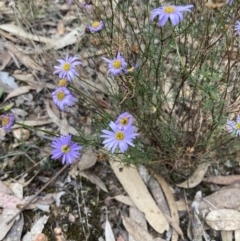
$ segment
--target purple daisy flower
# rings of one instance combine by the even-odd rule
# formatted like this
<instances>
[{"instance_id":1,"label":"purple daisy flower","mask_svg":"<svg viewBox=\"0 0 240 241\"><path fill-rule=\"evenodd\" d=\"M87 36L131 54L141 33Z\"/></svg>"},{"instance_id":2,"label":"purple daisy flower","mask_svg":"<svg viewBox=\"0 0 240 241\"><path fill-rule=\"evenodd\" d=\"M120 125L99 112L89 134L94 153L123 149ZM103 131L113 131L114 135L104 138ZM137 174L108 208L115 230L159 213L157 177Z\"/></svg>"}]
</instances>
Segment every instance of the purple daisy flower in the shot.
<instances>
[{"instance_id":1,"label":"purple daisy flower","mask_svg":"<svg viewBox=\"0 0 240 241\"><path fill-rule=\"evenodd\" d=\"M90 25L86 28L92 33L98 32L102 30L104 26L103 21L98 22L100 21L96 21L91 24L93 25Z\"/></svg>"},{"instance_id":2,"label":"purple daisy flower","mask_svg":"<svg viewBox=\"0 0 240 241\"><path fill-rule=\"evenodd\" d=\"M109 72L115 76L116 76L122 73L127 67L127 63L123 57L121 55L119 51L117 54L117 55L118 56L113 59L113 60L103 57L101 58L104 60L107 62L108 62L108 70L109 68L108 72L109 74Z\"/></svg>"},{"instance_id":3,"label":"purple daisy flower","mask_svg":"<svg viewBox=\"0 0 240 241\"><path fill-rule=\"evenodd\" d=\"M160 7L150 11L150 18L152 22L158 15L158 26L160 26L160 27L165 25L168 19L170 19L173 25L175 26L180 23L183 19L183 15L182 12L191 12L191 7L192 9L193 5L179 6L170 5L168 6Z\"/></svg>"},{"instance_id":4,"label":"purple daisy flower","mask_svg":"<svg viewBox=\"0 0 240 241\"><path fill-rule=\"evenodd\" d=\"M117 119L115 123L120 130L125 130L129 128L132 124L133 120L133 116L127 112L126 112L122 114L121 114Z\"/></svg>"},{"instance_id":5,"label":"purple daisy flower","mask_svg":"<svg viewBox=\"0 0 240 241\"><path fill-rule=\"evenodd\" d=\"M68 4L71 4L72 2L72 0L68 0Z\"/></svg>"},{"instance_id":6,"label":"purple daisy flower","mask_svg":"<svg viewBox=\"0 0 240 241\"><path fill-rule=\"evenodd\" d=\"M9 114L1 115L0 116L0 128L2 128L6 130L6 131L10 131L10 130L14 123L15 119L14 115L11 113L7 113Z\"/></svg>"},{"instance_id":7,"label":"purple daisy flower","mask_svg":"<svg viewBox=\"0 0 240 241\"><path fill-rule=\"evenodd\" d=\"M72 136L68 134L69 135L65 136L61 135L60 137L55 137L52 142L51 146L53 149L51 153L53 159L58 159L62 157L62 164L72 164L75 160L77 158L80 156L80 152L79 152L82 148L83 147L79 145L74 142L71 141Z\"/></svg>"},{"instance_id":8,"label":"purple daisy flower","mask_svg":"<svg viewBox=\"0 0 240 241\"><path fill-rule=\"evenodd\" d=\"M82 4L82 8L89 10L91 10L92 6L92 2L90 1L86 1Z\"/></svg>"},{"instance_id":9,"label":"purple daisy flower","mask_svg":"<svg viewBox=\"0 0 240 241\"><path fill-rule=\"evenodd\" d=\"M240 21L236 21L234 28L235 32L236 35L240 35Z\"/></svg>"},{"instance_id":10,"label":"purple daisy flower","mask_svg":"<svg viewBox=\"0 0 240 241\"><path fill-rule=\"evenodd\" d=\"M132 140L135 139L138 134L138 133L134 132L136 131L136 127L134 126L130 126L128 129L124 130L119 129L115 123L111 121L109 125L113 131L105 130L103 130L101 131L105 134L100 135L100 137L106 138L103 142L105 148L107 148L109 152L111 149L111 153L114 153L117 146L118 146L121 152L123 153L128 149L128 145L134 146Z\"/></svg>"},{"instance_id":11,"label":"purple daisy flower","mask_svg":"<svg viewBox=\"0 0 240 241\"><path fill-rule=\"evenodd\" d=\"M238 136L240 136L240 116L239 114L236 120L236 123L235 121L227 120L227 122L226 127L228 132L231 133L237 137Z\"/></svg>"},{"instance_id":12,"label":"purple daisy flower","mask_svg":"<svg viewBox=\"0 0 240 241\"><path fill-rule=\"evenodd\" d=\"M233 5L234 0L227 0L227 4L231 6L232 5Z\"/></svg>"},{"instance_id":13,"label":"purple daisy flower","mask_svg":"<svg viewBox=\"0 0 240 241\"><path fill-rule=\"evenodd\" d=\"M66 58L65 60L61 59L57 60L60 64L59 66L54 66L55 70L56 69L53 73L54 74L58 74L60 79L65 78L70 81L76 76L80 76L79 75L75 68L77 66L75 65L80 65L82 64L81 61L75 61L79 58L77 56L71 57L66 56Z\"/></svg>"},{"instance_id":14,"label":"purple daisy flower","mask_svg":"<svg viewBox=\"0 0 240 241\"><path fill-rule=\"evenodd\" d=\"M78 100L78 99L71 95L70 90L65 87L58 87L53 93L52 91L53 102L61 109L59 110L65 111L65 106L73 106Z\"/></svg>"}]
</instances>

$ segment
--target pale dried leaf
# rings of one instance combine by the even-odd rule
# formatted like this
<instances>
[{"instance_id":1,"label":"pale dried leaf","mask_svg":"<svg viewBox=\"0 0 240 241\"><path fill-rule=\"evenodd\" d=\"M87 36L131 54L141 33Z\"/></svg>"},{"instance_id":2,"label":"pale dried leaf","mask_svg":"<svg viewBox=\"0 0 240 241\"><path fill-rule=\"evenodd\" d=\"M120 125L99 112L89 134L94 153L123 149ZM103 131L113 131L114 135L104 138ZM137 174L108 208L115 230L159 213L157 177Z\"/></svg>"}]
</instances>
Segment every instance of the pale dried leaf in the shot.
<instances>
[{"instance_id":1,"label":"pale dried leaf","mask_svg":"<svg viewBox=\"0 0 240 241\"><path fill-rule=\"evenodd\" d=\"M130 218L122 216L123 224L127 231L132 235L135 240L140 241L152 241L154 240L152 236L138 224L133 220Z\"/></svg>"},{"instance_id":2,"label":"pale dried leaf","mask_svg":"<svg viewBox=\"0 0 240 241\"><path fill-rule=\"evenodd\" d=\"M211 176L203 179L203 181L221 185L230 185L235 182L240 180L240 175L230 175L228 176Z\"/></svg>"},{"instance_id":3,"label":"pale dried leaf","mask_svg":"<svg viewBox=\"0 0 240 241\"><path fill-rule=\"evenodd\" d=\"M4 101L5 102L9 99L23 94L28 93L31 89L34 90L36 89L32 86L22 86L14 90L10 93L8 94Z\"/></svg>"},{"instance_id":4,"label":"pale dried leaf","mask_svg":"<svg viewBox=\"0 0 240 241\"><path fill-rule=\"evenodd\" d=\"M240 241L240 230L235 230L234 235L235 241Z\"/></svg>"},{"instance_id":5,"label":"pale dried leaf","mask_svg":"<svg viewBox=\"0 0 240 241\"><path fill-rule=\"evenodd\" d=\"M4 50L1 54L0 58L1 58L0 72L1 71L5 69L5 68L11 60L11 56L7 50Z\"/></svg>"},{"instance_id":6,"label":"pale dried leaf","mask_svg":"<svg viewBox=\"0 0 240 241\"><path fill-rule=\"evenodd\" d=\"M14 222L18 217L9 224L7 224L8 221L20 211L17 209L5 209L7 208L3 209L1 214L0 215L0 231L1 229L0 236L0 240L2 240L7 234L11 228L13 226Z\"/></svg>"},{"instance_id":7,"label":"pale dried leaf","mask_svg":"<svg viewBox=\"0 0 240 241\"><path fill-rule=\"evenodd\" d=\"M212 229L217 230L231 231L240 229L240 212L236 210L230 209L219 209L211 211L206 215L205 221Z\"/></svg>"},{"instance_id":8,"label":"pale dried leaf","mask_svg":"<svg viewBox=\"0 0 240 241\"><path fill-rule=\"evenodd\" d=\"M240 183L238 182L236 182L230 186L223 188L220 190L208 196L204 197L200 203L199 208L199 210L203 210L207 209L207 210L215 208L223 208L234 209L238 209L240 204L240 197L239 193Z\"/></svg>"},{"instance_id":9,"label":"pale dried leaf","mask_svg":"<svg viewBox=\"0 0 240 241\"><path fill-rule=\"evenodd\" d=\"M188 209L188 205L190 205L190 203L187 203L185 200L181 199L177 201L176 202L177 208L179 212L183 211L187 211Z\"/></svg>"},{"instance_id":10,"label":"pale dried leaf","mask_svg":"<svg viewBox=\"0 0 240 241\"><path fill-rule=\"evenodd\" d=\"M23 197L23 186L22 184L18 182L19 183L10 183L10 185L9 185L12 191L15 196L22 199Z\"/></svg>"},{"instance_id":11,"label":"pale dried leaf","mask_svg":"<svg viewBox=\"0 0 240 241\"><path fill-rule=\"evenodd\" d=\"M186 188L192 188L197 186L202 181L204 176L208 169L208 166L210 166L206 163L201 163L199 164L198 164L192 175L185 181L183 183L177 184L175 184L179 187Z\"/></svg>"},{"instance_id":12,"label":"pale dried leaf","mask_svg":"<svg viewBox=\"0 0 240 241\"><path fill-rule=\"evenodd\" d=\"M64 34L65 32L65 26L62 20L60 20L57 25L57 31L60 36Z\"/></svg>"},{"instance_id":13,"label":"pale dried leaf","mask_svg":"<svg viewBox=\"0 0 240 241\"><path fill-rule=\"evenodd\" d=\"M129 210L129 218L130 218L134 221L142 228L147 231L147 224L144 214L137 209L136 207L131 207L130 205ZM137 241L134 238L130 233L129 236L129 241Z\"/></svg>"},{"instance_id":14,"label":"pale dried leaf","mask_svg":"<svg viewBox=\"0 0 240 241\"><path fill-rule=\"evenodd\" d=\"M14 90L18 88L18 84L16 83L14 78L8 75L10 74L7 72L0 72L0 81L5 84L7 85Z\"/></svg>"},{"instance_id":15,"label":"pale dried leaf","mask_svg":"<svg viewBox=\"0 0 240 241\"><path fill-rule=\"evenodd\" d=\"M0 29L13 34L17 36L19 36L23 38L45 43L48 49L54 48L55 49L60 49L73 44L81 40L84 34L85 29L85 25L83 24L80 26L73 30L69 33L61 38L56 39L52 39L44 37L37 35L33 35L28 32L25 32L24 30L13 24L2 24L1 26L0 24Z\"/></svg>"},{"instance_id":16,"label":"pale dried leaf","mask_svg":"<svg viewBox=\"0 0 240 241\"><path fill-rule=\"evenodd\" d=\"M43 216L36 221L33 225L30 232L27 232L23 238L22 241L33 241L39 233L41 233L44 227L47 222L49 217L45 215Z\"/></svg>"},{"instance_id":17,"label":"pale dried leaf","mask_svg":"<svg viewBox=\"0 0 240 241\"><path fill-rule=\"evenodd\" d=\"M44 212L48 212L49 214L50 210L50 206L48 205L46 205L35 203L36 207L40 210Z\"/></svg>"},{"instance_id":18,"label":"pale dried leaf","mask_svg":"<svg viewBox=\"0 0 240 241\"><path fill-rule=\"evenodd\" d=\"M66 135L70 133L71 134L75 135L79 135L76 129L75 129L71 126L69 124L66 119L62 119L64 120L61 120L61 125L59 126L60 128L60 132L62 135Z\"/></svg>"},{"instance_id":19,"label":"pale dried leaf","mask_svg":"<svg viewBox=\"0 0 240 241\"><path fill-rule=\"evenodd\" d=\"M82 25L73 30L69 33L61 38L57 39L59 40L55 40L51 43L51 47L52 47L57 50L73 44L81 40L85 33L85 26L83 23Z\"/></svg>"},{"instance_id":20,"label":"pale dried leaf","mask_svg":"<svg viewBox=\"0 0 240 241\"><path fill-rule=\"evenodd\" d=\"M170 225L173 227L172 237L172 241L177 241L178 239L178 234L180 235L183 240L184 238L183 233L179 225L179 218L177 205L173 196L172 192L170 188L163 177L161 175L157 174L154 175L154 176L160 185L168 204L168 207L170 211L171 217L167 214L169 214L169 212L165 212L165 217ZM166 208L165 207L162 203L162 208ZM162 209L165 210L169 210L167 209Z\"/></svg>"},{"instance_id":21,"label":"pale dried leaf","mask_svg":"<svg viewBox=\"0 0 240 241\"><path fill-rule=\"evenodd\" d=\"M23 124L29 126L39 126L46 125L54 122L50 119L45 119L47 120L29 120L17 121L21 124ZM18 125L14 125L12 128L14 129L15 128L19 127Z\"/></svg>"},{"instance_id":22,"label":"pale dried leaf","mask_svg":"<svg viewBox=\"0 0 240 241\"><path fill-rule=\"evenodd\" d=\"M94 166L97 160L97 156L94 153L92 149L92 147L90 147L86 149L84 153L83 153L81 157L81 161L79 162L78 163L78 168L81 172L82 171L91 167Z\"/></svg>"},{"instance_id":23,"label":"pale dried leaf","mask_svg":"<svg viewBox=\"0 0 240 241\"><path fill-rule=\"evenodd\" d=\"M190 214L189 221L188 225L187 234L190 240L197 241L202 241L202 238L204 234L204 230L203 225L198 215L192 209L192 212Z\"/></svg>"},{"instance_id":24,"label":"pale dried leaf","mask_svg":"<svg viewBox=\"0 0 240 241\"><path fill-rule=\"evenodd\" d=\"M19 141L27 141L29 139L30 135L30 131L28 129L20 128L18 129L16 129L12 131L13 133L13 135L15 138L16 139Z\"/></svg>"},{"instance_id":25,"label":"pale dried leaf","mask_svg":"<svg viewBox=\"0 0 240 241\"><path fill-rule=\"evenodd\" d=\"M161 187L160 186L158 182L155 178L151 178L149 182L149 189L153 196L158 206L163 213L166 214L170 215L170 211L166 200Z\"/></svg>"},{"instance_id":26,"label":"pale dried leaf","mask_svg":"<svg viewBox=\"0 0 240 241\"><path fill-rule=\"evenodd\" d=\"M78 132L73 127L69 125L67 121L65 119L63 120L59 119L54 113L51 109L50 106L49 101L44 102L46 103L46 109L49 116L54 123L61 128L61 134L65 135L67 134L78 135Z\"/></svg>"},{"instance_id":27,"label":"pale dried leaf","mask_svg":"<svg viewBox=\"0 0 240 241\"><path fill-rule=\"evenodd\" d=\"M15 196L0 192L0 207L10 209L18 209L17 205L24 205L26 201L21 198L19 198Z\"/></svg>"},{"instance_id":28,"label":"pale dried leaf","mask_svg":"<svg viewBox=\"0 0 240 241\"><path fill-rule=\"evenodd\" d=\"M9 186L4 183L5 182L0 181L0 193L10 194L8 195L12 194L12 190L8 187Z\"/></svg>"},{"instance_id":29,"label":"pale dried leaf","mask_svg":"<svg viewBox=\"0 0 240 241\"><path fill-rule=\"evenodd\" d=\"M9 42L5 42L4 46L15 55L18 59L23 64L28 68L32 69L33 70L41 71L42 72L46 72L46 70L42 67L39 65L33 60L28 56L22 52L12 44Z\"/></svg>"},{"instance_id":30,"label":"pale dried leaf","mask_svg":"<svg viewBox=\"0 0 240 241\"><path fill-rule=\"evenodd\" d=\"M113 170L118 179L128 194L139 210L145 214L145 217L149 223L157 232L162 233L166 230L168 230L169 226L167 221L153 199L136 169L132 167L127 168L119 164L120 160L119 156L110 156L110 163Z\"/></svg>"},{"instance_id":31,"label":"pale dried leaf","mask_svg":"<svg viewBox=\"0 0 240 241\"><path fill-rule=\"evenodd\" d=\"M148 185L149 179L150 181L151 176L148 171L146 167L142 165L139 165L138 167L138 171L143 180L146 185Z\"/></svg>"},{"instance_id":32,"label":"pale dried leaf","mask_svg":"<svg viewBox=\"0 0 240 241\"><path fill-rule=\"evenodd\" d=\"M221 231L221 233L222 241L232 241L233 239L233 235L232 231Z\"/></svg>"},{"instance_id":33,"label":"pale dried leaf","mask_svg":"<svg viewBox=\"0 0 240 241\"><path fill-rule=\"evenodd\" d=\"M94 174L87 171L82 171L78 174L80 174L80 176L82 176L86 178L93 183L102 189L103 191L108 192L108 191L105 185L101 180L99 177Z\"/></svg>"},{"instance_id":34,"label":"pale dried leaf","mask_svg":"<svg viewBox=\"0 0 240 241\"><path fill-rule=\"evenodd\" d=\"M5 238L4 241L19 241L21 240L22 232L24 224L23 216L21 213L19 220L15 221L14 225L13 225Z\"/></svg>"},{"instance_id":35,"label":"pale dried leaf","mask_svg":"<svg viewBox=\"0 0 240 241\"><path fill-rule=\"evenodd\" d=\"M166 218L169 224L174 230L176 233L175 235L174 232L173 232L172 239L178 239L178 236L179 234L184 241L184 236L182 231L179 225L175 219L171 217L166 214L165 213L165 218ZM175 236L173 237L174 234Z\"/></svg>"},{"instance_id":36,"label":"pale dried leaf","mask_svg":"<svg viewBox=\"0 0 240 241\"><path fill-rule=\"evenodd\" d=\"M108 220L106 220L105 225L105 240L108 241L115 241L114 235L110 224Z\"/></svg>"},{"instance_id":37,"label":"pale dried leaf","mask_svg":"<svg viewBox=\"0 0 240 241\"><path fill-rule=\"evenodd\" d=\"M0 29L4 30L5 31L20 37L23 38L33 40L39 42L47 43L50 44L54 41L56 41L56 40L43 37L30 34L29 32L26 32L21 28L15 25L10 23L11 24L2 24L0 25Z\"/></svg>"},{"instance_id":38,"label":"pale dried leaf","mask_svg":"<svg viewBox=\"0 0 240 241\"><path fill-rule=\"evenodd\" d=\"M113 198L118 201L130 206L137 207L135 205L129 196L119 195L115 196Z\"/></svg>"}]
</instances>

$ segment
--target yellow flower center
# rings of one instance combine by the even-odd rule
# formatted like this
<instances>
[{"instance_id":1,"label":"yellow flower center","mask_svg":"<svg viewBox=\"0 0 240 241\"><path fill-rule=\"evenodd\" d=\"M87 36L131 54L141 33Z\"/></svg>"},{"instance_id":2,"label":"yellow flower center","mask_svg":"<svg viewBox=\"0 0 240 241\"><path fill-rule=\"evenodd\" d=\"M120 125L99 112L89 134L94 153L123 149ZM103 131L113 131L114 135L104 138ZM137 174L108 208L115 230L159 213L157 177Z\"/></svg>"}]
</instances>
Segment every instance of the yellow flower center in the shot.
<instances>
[{"instance_id":1,"label":"yellow flower center","mask_svg":"<svg viewBox=\"0 0 240 241\"><path fill-rule=\"evenodd\" d=\"M67 80L66 79L63 79L59 80L59 86L62 87L66 86L67 84Z\"/></svg>"},{"instance_id":2,"label":"yellow flower center","mask_svg":"<svg viewBox=\"0 0 240 241\"><path fill-rule=\"evenodd\" d=\"M63 100L65 96L65 93L61 91L59 91L56 96L57 96L58 101L59 100Z\"/></svg>"},{"instance_id":3,"label":"yellow flower center","mask_svg":"<svg viewBox=\"0 0 240 241\"><path fill-rule=\"evenodd\" d=\"M70 67L71 67L70 63L66 62L67 63L64 63L62 68L63 68L64 71L69 71Z\"/></svg>"},{"instance_id":4,"label":"yellow flower center","mask_svg":"<svg viewBox=\"0 0 240 241\"><path fill-rule=\"evenodd\" d=\"M240 130L240 123L236 123L236 129Z\"/></svg>"},{"instance_id":5,"label":"yellow flower center","mask_svg":"<svg viewBox=\"0 0 240 241\"><path fill-rule=\"evenodd\" d=\"M92 23L92 27L94 28L98 28L100 24L100 22L96 21Z\"/></svg>"},{"instance_id":6,"label":"yellow flower center","mask_svg":"<svg viewBox=\"0 0 240 241\"><path fill-rule=\"evenodd\" d=\"M7 126L8 125L10 121L10 117L6 116L7 117L3 117L2 120L2 126Z\"/></svg>"},{"instance_id":7,"label":"yellow flower center","mask_svg":"<svg viewBox=\"0 0 240 241\"><path fill-rule=\"evenodd\" d=\"M164 12L167 13L174 13L175 11L175 7L170 6L166 6L165 8L164 6Z\"/></svg>"},{"instance_id":8,"label":"yellow flower center","mask_svg":"<svg viewBox=\"0 0 240 241\"><path fill-rule=\"evenodd\" d=\"M123 140L124 138L125 137L123 132L121 131L117 131L119 132L116 132L115 136L117 140Z\"/></svg>"},{"instance_id":9,"label":"yellow flower center","mask_svg":"<svg viewBox=\"0 0 240 241\"><path fill-rule=\"evenodd\" d=\"M120 124L123 125L127 125L129 121L129 118L128 117L124 117L120 119Z\"/></svg>"},{"instance_id":10,"label":"yellow flower center","mask_svg":"<svg viewBox=\"0 0 240 241\"><path fill-rule=\"evenodd\" d=\"M113 67L116 69L120 68L121 66L121 61L119 60L115 60L113 63Z\"/></svg>"},{"instance_id":11,"label":"yellow flower center","mask_svg":"<svg viewBox=\"0 0 240 241\"><path fill-rule=\"evenodd\" d=\"M61 149L63 153L69 153L70 151L70 147L67 145L63 145Z\"/></svg>"}]
</instances>

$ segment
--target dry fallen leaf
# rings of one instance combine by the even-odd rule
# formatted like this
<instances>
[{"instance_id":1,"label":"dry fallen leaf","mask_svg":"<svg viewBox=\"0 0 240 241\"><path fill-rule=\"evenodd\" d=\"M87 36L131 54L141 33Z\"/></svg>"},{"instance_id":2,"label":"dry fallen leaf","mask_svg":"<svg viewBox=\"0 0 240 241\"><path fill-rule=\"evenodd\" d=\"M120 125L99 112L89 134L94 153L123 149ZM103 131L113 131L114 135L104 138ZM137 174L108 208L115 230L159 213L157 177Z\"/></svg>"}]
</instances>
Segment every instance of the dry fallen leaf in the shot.
<instances>
[{"instance_id":1,"label":"dry fallen leaf","mask_svg":"<svg viewBox=\"0 0 240 241\"><path fill-rule=\"evenodd\" d=\"M127 205L135 207L135 205L129 196L119 195L113 197L114 199Z\"/></svg>"},{"instance_id":2,"label":"dry fallen leaf","mask_svg":"<svg viewBox=\"0 0 240 241\"><path fill-rule=\"evenodd\" d=\"M210 195L203 198L199 205L199 210L203 210L207 209L208 210L213 208L217 209L216 208L222 209L221 208L235 209L239 209L240 203L240 196L239 194L240 182L236 182L230 186L226 187L223 188Z\"/></svg>"},{"instance_id":3,"label":"dry fallen leaf","mask_svg":"<svg viewBox=\"0 0 240 241\"><path fill-rule=\"evenodd\" d=\"M232 241L233 239L233 232L231 231L221 231L221 235L222 241Z\"/></svg>"},{"instance_id":4,"label":"dry fallen leaf","mask_svg":"<svg viewBox=\"0 0 240 241\"><path fill-rule=\"evenodd\" d=\"M96 176L96 175L91 172L86 171L82 171L78 173L80 174L80 175L84 177L90 181L95 184L103 190L103 191L108 192L108 191L105 185L100 179L100 178Z\"/></svg>"},{"instance_id":5,"label":"dry fallen leaf","mask_svg":"<svg viewBox=\"0 0 240 241\"><path fill-rule=\"evenodd\" d=\"M154 241L153 237L145 230L138 224L133 220L130 218L122 216L123 224L126 229L133 237L136 241Z\"/></svg>"},{"instance_id":6,"label":"dry fallen leaf","mask_svg":"<svg viewBox=\"0 0 240 241\"><path fill-rule=\"evenodd\" d=\"M11 219L16 213L18 213L19 210L17 209L5 209L7 208L3 209L1 214L0 215L0 231L1 229L0 236L0 240L2 240L7 234L13 225L15 220L14 219L11 223L7 224L7 221Z\"/></svg>"},{"instance_id":7,"label":"dry fallen leaf","mask_svg":"<svg viewBox=\"0 0 240 241\"><path fill-rule=\"evenodd\" d=\"M230 175L228 176L211 176L203 179L203 181L221 185L230 185L235 182L240 180L240 175Z\"/></svg>"},{"instance_id":8,"label":"dry fallen leaf","mask_svg":"<svg viewBox=\"0 0 240 241\"><path fill-rule=\"evenodd\" d=\"M178 239L178 234L180 235L183 240L184 238L183 233L180 227L179 226L179 218L177 205L173 196L171 190L169 186L165 180L161 175L157 174L154 175L154 176L159 183L163 191L169 206L171 216L173 220L171 220L168 218L166 219L170 222L169 224L173 227L176 232L173 232L172 239L172 241L177 241Z\"/></svg>"},{"instance_id":9,"label":"dry fallen leaf","mask_svg":"<svg viewBox=\"0 0 240 241\"><path fill-rule=\"evenodd\" d=\"M35 62L28 56L22 52L12 44L10 42L6 42L5 41L4 46L16 56L18 60L28 68L32 69L33 70L41 71L42 72L46 72L46 70Z\"/></svg>"},{"instance_id":10,"label":"dry fallen leaf","mask_svg":"<svg viewBox=\"0 0 240 241\"><path fill-rule=\"evenodd\" d=\"M16 139L22 141L27 141L29 139L30 135L30 131L26 129L21 128L13 130L13 134Z\"/></svg>"},{"instance_id":11,"label":"dry fallen leaf","mask_svg":"<svg viewBox=\"0 0 240 241\"><path fill-rule=\"evenodd\" d=\"M219 209L211 211L206 215L205 221L212 229L217 230L231 231L240 229L240 212L236 210L230 209Z\"/></svg>"},{"instance_id":12,"label":"dry fallen leaf","mask_svg":"<svg viewBox=\"0 0 240 241\"><path fill-rule=\"evenodd\" d=\"M114 235L110 224L108 220L106 220L105 225L105 240L108 241L115 241Z\"/></svg>"},{"instance_id":13,"label":"dry fallen leaf","mask_svg":"<svg viewBox=\"0 0 240 241\"><path fill-rule=\"evenodd\" d=\"M24 236L22 240L23 241L33 241L38 235L38 234L42 233L42 231L44 227L47 222L49 217L45 215L43 216L36 221L35 222L32 227L30 232L27 232Z\"/></svg>"},{"instance_id":14,"label":"dry fallen leaf","mask_svg":"<svg viewBox=\"0 0 240 241\"><path fill-rule=\"evenodd\" d=\"M69 33L61 38L55 39L46 38L38 35L33 35L28 32L25 32L24 30L17 26L13 24L2 24L1 26L0 24L0 29L4 30L4 31L8 32L26 39L29 39L34 41L41 42L45 43L47 47L46 49L54 48L55 49L60 49L73 44L81 40L85 32L85 25L83 24L75 29L73 30Z\"/></svg>"},{"instance_id":15,"label":"dry fallen leaf","mask_svg":"<svg viewBox=\"0 0 240 241\"><path fill-rule=\"evenodd\" d=\"M9 99L23 94L28 93L31 89L34 90L36 89L32 86L22 86L14 90L10 93L8 94L4 101L5 102Z\"/></svg>"},{"instance_id":16,"label":"dry fallen leaf","mask_svg":"<svg viewBox=\"0 0 240 241\"><path fill-rule=\"evenodd\" d=\"M57 117L51 109L50 106L48 99L45 103L46 103L46 109L49 116L54 123L61 128L60 133L63 135L70 134L74 135L78 135L78 132L71 126L70 126L66 120L67 119L62 120Z\"/></svg>"},{"instance_id":17,"label":"dry fallen leaf","mask_svg":"<svg viewBox=\"0 0 240 241\"><path fill-rule=\"evenodd\" d=\"M18 121L18 123L23 124L29 126L40 126L49 124L54 122L50 119L46 119L44 120L28 120ZM12 128L12 129L19 128L19 125L14 125Z\"/></svg>"},{"instance_id":18,"label":"dry fallen leaf","mask_svg":"<svg viewBox=\"0 0 240 241\"><path fill-rule=\"evenodd\" d=\"M240 230L235 230L234 235L235 241L240 241Z\"/></svg>"},{"instance_id":19,"label":"dry fallen leaf","mask_svg":"<svg viewBox=\"0 0 240 241\"><path fill-rule=\"evenodd\" d=\"M129 209L129 218L130 218L138 224L142 229L146 230L147 233L147 222L143 213L141 212L135 207L130 206ZM129 241L137 241L130 233L129 235Z\"/></svg>"},{"instance_id":20,"label":"dry fallen leaf","mask_svg":"<svg viewBox=\"0 0 240 241\"><path fill-rule=\"evenodd\" d=\"M24 225L23 214L21 214L19 220L15 220L15 222L6 236L4 240L5 241L20 241L21 239L23 229Z\"/></svg>"},{"instance_id":21,"label":"dry fallen leaf","mask_svg":"<svg viewBox=\"0 0 240 241\"><path fill-rule=\"evenodd\" d=\"M166 230L168 230L169 226L167 221L162 213L151 196L149 192L139 174L135 168L131 167L125 167L119 164L120 160L119 156L110 156L110 164L115 174L122 185L132 200L139 210L145 214L145 217L149 223L157 232L162 233Z\"/></svg>"},{"instance_id":22,"label":"dry fallen leaf","mask_svg":"<svg viewBox=\"0 0 240 241\"><path fill-rule=\"evenodd\" d=\"M60 20L57 25L57 31L60 36L64 34L65 32L65 26L63 22L63 21Z\"/></svg>"},{"instance_id":23,"label":"dry fallen leaf","mask_svg":"<svg viewBox=\"0 0 240 241\"><path fill-rule=\"evenodd\" d=\"M94 166L97 160L97 158L96 153L95 155L92 149L92 147L90 147L86 149L84 153L83 153L81 157L81 160L82 161L78 162L78 168L81 172L82 171L91 167Z\"/></svg>"},{"instance_id":24,"label":"dry fallen leaf","mask_svg":"<svg viewBox=\"0 0 240 241\"><path fill-rule=\"evenodd\" d=\"M205 174L208 169L209 164L203 162L203 163L198 164L192 175L185 181L183 183L177 184L175 184L179 187L186 188L192 188L197 186L202 181Z\"/></svg>"},{"instance_id":25,"label":"dry fallen leaf","mask_svg":"<svg viewBox=\"0 0 240 241\"><path fill-rule=\"evenodd\" d=\"M4 70L5 68L11 60L11 56L7 50L4 50L1 54L1 62L2 62L0 66L0 71Z\"/></svg>"},{"instance_id":26,"label":"dry fallen leaf","mask_svg":"<svg viewBox=\"0 0 240 241\"><path fill-rule=\"evenodd\" d=\"M28 32L26 32L21 28L14 24L10 23L8 24L2 24L0 25L0 29L1 29L5 31L15 35L22 38L33 40L38 42L42 42L51 44L51 43L56 40L52 39L51 39L39 36L33 35Z\"/></svg>"}]
</instances>

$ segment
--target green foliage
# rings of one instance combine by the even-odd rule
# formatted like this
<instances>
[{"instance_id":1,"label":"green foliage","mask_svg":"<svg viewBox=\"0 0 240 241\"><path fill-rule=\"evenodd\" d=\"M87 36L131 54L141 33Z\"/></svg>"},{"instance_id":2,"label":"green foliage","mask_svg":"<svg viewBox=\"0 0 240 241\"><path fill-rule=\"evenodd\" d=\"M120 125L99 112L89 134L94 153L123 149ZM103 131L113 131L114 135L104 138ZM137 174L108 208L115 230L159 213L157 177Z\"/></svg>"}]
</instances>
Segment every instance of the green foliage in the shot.
<instances>
[{"instance_id":1,"label":"green foliage","mask_svg":"<svg viewBox=\"0 0 240 241\"><path fill-rule=\"evenodd\" d=\"M237 19L232 16L239 16L239 4L236 0L233 6L224 6L218 10L205 9L204 2L197 2L191 13L184 14L184 20L174 27L169 20L163 27L159 27L156 21L152 22L149 18L149 12L160 5L157 1L150 1L146 3L139 1L137 6L129 1L109 1L105 2L100 1L96 6L93 2L91 15L79 7L79 11L92 21L103 20L105 27L101 32L85 35L79 47L84 48L92 39L99 40L97 50L101 49L104 57L112 59L118 51L123 55L130 67L138 65L137 69L124 75L116 76L106 75L107 88L103 90L96 87L80 77L79 81L90 89L107 97L106 103L98 99L88 91L79 89L72 84L70 88L79 95L79 107L84 109L91 121L92 134L85 134L79 130L79 136L73 139L83 145L92 145L101 150L102 146L102 140L99 136L102 130L107 128L110 121L116 120L117 116L126 111L132 114L135 119L135 123L141 136L135 142L136 146L128 149L122 161L128 165L132 164L149 163L162 159L169 163L174 169L179 161L189 156L189 151L200 159L202 154L211 153L211 158L218 156L218 149L232 142L232 138L224 130L227 119L235 117L237 111L228 108L238 99L239 88L237 81L240 75L238 65L239 51L235 50L239 45L238 36L235 35L233 26ZM183 1L175 1L176 5L184 4ZM196 164L196 158L187 163ZM180 169L186 167L182 161ZM92 62L97 62L93 57Z\"/></svg>"}]
</instances>

